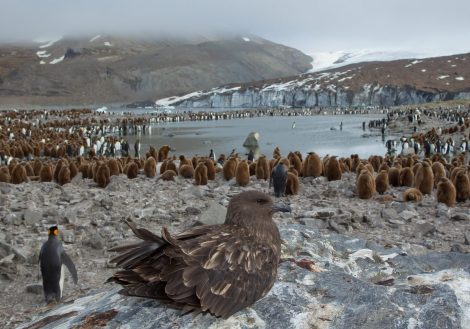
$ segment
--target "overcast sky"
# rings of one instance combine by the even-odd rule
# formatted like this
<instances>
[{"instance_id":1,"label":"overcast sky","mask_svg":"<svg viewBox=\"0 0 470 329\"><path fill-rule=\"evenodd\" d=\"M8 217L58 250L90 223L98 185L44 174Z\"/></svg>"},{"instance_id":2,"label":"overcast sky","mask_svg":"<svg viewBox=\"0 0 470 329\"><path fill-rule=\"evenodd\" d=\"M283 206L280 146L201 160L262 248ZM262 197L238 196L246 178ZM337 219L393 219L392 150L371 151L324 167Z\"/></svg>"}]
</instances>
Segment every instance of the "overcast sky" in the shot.
<instances>
[{"instance_id":1,"label":"overcast sky","mask_svg":"<svg viewBox=\"0 0 470 329\"><path fill-rule=\"evenodd\" d=\"M153 33L157 34L174 33L194 33L205 34L218 33L255 34L276 42L297 48L307 53L329 51L368 48L390 50L407 50L419 52L453 53L470 51L470 0L270 0L233 0L229 1L217 0L62 0L0 0L0 41L32 40L41 37L80 34L88 36L100 33L116 34L133 33Z\"/></svg>"}]
</instances>

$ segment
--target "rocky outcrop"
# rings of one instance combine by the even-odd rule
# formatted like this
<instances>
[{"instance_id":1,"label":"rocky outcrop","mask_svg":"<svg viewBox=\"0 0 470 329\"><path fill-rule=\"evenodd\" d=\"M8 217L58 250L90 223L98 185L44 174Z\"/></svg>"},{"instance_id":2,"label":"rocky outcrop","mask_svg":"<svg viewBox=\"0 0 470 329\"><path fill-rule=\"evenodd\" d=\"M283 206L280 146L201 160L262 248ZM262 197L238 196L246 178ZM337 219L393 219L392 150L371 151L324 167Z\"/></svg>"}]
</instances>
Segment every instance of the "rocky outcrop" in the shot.
<instances>
[{"instance_id":1,"label":"rocky outcrop","mask_svg":"<svg viewBox=\"0 0 470 329\"><path fill-rule=\"evenodd\" d=\"M165 106L174 106L186 108L247 108L270 107L325 107L332 106L336 107L359 106L392 106L458 99L470 99L470 54L418 60L402 60L386 62L374 62L353 64L348 66L321 72L306 74L283 79L267 80L244 84L235 84L175 97L158 100L155 104Z\"/></svg>"},{"instance_id":2,"label":"rocky outcrop","mask_svg":"<svg viewBox=\"0 0 470 329\"><path fill-rule=\"evenodd\" d=\"M110 328L122 327L137 328L236 328L414 328L470 328L470 254L447 252L432 252L417 256L409 256L402 250L395 248L386 249L376 244L334 233L322 234L303 225L281 225L280 230L283 241L283 261L279 267L278 280L267 296L250 307L235 314L227 320L216 318L209 314L191 315L168 307L159 301L118 295L118 288L113 287L93 293L39 316L30 323L18 328L46 328L67 327L81 328L99 326Z\"/></svg>"}]
</instances>

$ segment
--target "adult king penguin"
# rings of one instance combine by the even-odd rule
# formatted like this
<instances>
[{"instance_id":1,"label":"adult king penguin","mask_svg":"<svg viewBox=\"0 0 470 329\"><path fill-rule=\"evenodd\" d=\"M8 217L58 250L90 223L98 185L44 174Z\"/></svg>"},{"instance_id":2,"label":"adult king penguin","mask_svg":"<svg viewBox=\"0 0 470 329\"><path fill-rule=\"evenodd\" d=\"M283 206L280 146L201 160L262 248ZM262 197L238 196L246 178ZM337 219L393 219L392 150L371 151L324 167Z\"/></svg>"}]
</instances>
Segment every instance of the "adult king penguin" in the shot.
<instances>
[{"instance_id":1,"label":"adult king penguin","mask_svg":"<svg viewBox=\"0 0 470 329\"><path fill-rule=\"evenodd\" d=\"M46 303L49 303L53 301L59 302L62 296L64 279L64 270L63 266L66 266L72 275L74 282L76 285L78 280L77 273L74 263L66 253L61 242L58 238L58 226L53 226L48 229L48 240L42 245L39 257L40 268L43 282L43 287Z\"/></svg>"}]
</instances>

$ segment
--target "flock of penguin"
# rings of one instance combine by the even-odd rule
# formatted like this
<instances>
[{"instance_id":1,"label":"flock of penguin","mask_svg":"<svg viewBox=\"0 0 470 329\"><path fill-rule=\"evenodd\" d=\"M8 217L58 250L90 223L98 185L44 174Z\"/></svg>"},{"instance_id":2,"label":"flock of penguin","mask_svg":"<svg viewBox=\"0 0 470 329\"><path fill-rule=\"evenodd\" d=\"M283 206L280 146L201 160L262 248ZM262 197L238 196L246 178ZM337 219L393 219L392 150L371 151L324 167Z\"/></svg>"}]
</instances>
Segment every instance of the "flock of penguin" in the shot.
<instances>
[{"instance_id":1,"label":"flock of penguin","mask_svg":"<svg viewBox=\"0 0 470 329\"><path fill-rule=\"evenodd\" d=\"M295 150L283 156L279 148L275 147L271 159L264 155L255 160L244 159L234 152L227 156L223 154L216 158L212 149L209 157L170 156L171 146L165 145L157 149L151 145L143 158L126 156L117 158L100 155L87 140L101 140L107 131L108 119L97 119L88 109L53 112L31 111L27 113L9 112L0 115L0 182L19 184L33 180L44 182L54 181L61 185L69 183L79 172L83 179L92 179L98 187L105 188L110 182L110 176L124 174L130 179L142 176L152 179L171 181L177 176L193 181L195 185L206 185L218 175L228 181L233 179L238 186L247 186L253 177L268 181L276 197L299 194L300 178L325 176L328 181L341 180L346 172L356 173L356 195L362 199L369 199L378 194L384 194L392 187L407 186L401 201L421 202L425 194L436 193L436 199L450 207L470 199L470 163L466 162L465 153L455 155L451 158L438 153L421 160L417 154L403 154L396 156L372 156L367 159L361 159L356 154L346 157L326 156L322 158L312 151L305 156ZM75 282L78 280L77 271L58 238L58 228L53 226L48 229L48 239L41 248L40 259L44 293L46 302L59 301L62 295L64 266L70 271ZM438 132L433 129L427 133L414 135L415 140L431 139ZM464 129L470 126L470 118L460 124ZM120 121L121 127L128 126L128 122ZM447 128L446 133L462 128ZM137 118L131 125L141 124ZM389 194L383 198L396 199Z\"/></svg>"}]
</instances>

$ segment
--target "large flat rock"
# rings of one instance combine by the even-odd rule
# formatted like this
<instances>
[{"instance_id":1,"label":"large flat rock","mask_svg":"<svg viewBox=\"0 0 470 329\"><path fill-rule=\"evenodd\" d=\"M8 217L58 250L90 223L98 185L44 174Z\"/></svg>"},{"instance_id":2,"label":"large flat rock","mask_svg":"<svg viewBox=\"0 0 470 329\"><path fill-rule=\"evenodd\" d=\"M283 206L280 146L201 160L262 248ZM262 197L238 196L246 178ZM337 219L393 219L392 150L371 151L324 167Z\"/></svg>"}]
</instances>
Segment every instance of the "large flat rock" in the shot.
<instances>
[{"instance_id":1,"label":"large flat rock","mask_svg":"<svg viewBox=\"0 0 470 329\"><path fill-rule=\"evenodd\" d=\"M119 287L110 286L40 315L30 323L24 324L19 328L87 328L101 326L108 328L296 328L423 328L470 328L470 254L447 252L431 252L416 256L410 256L400 249L394 248L387 249L366 241L337 234L324 234L302 225L281 225L280 229L283 240L283 260L279 267L277 282L267 296L250 307L235 314L226 321L208 314L185 314L179 310L173 309L158 301L119 295Z\"/></svg>"}]
</instances>

